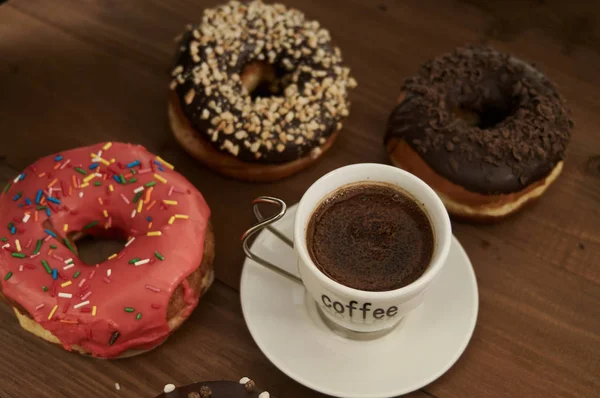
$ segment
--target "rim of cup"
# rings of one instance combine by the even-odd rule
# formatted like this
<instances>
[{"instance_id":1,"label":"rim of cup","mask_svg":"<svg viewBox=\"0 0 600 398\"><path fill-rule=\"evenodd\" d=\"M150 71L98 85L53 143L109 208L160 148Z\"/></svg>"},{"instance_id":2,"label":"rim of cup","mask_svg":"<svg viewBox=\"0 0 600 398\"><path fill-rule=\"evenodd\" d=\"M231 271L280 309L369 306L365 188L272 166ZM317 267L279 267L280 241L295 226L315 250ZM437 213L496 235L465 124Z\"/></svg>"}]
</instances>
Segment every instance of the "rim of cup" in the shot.
<instances>
[{"instance_id":1,"label":"rim of cup","mask_svg":"<svg viewBox=\"0 0 600 398\"><path fill-rule=\"evenodd\" d=\"M338 293L350 296L359 296L365 299L384 299L413 294L423 290L435 277L443 266L449 252L452 235L450 220L448 214L442 201L433 189L419 178L408 172L394 166L375 163L360 163L341 167L322 176L307 189L299 203L296 215L294 229L294 239L300 258L322 283L332 286ZM307 225L311 215L327 196L346 185L363 182L382 183L390 184L390 182L377 178L377 170L388 173L392 172L402 176L398 179L410 180L414 184L419 185L424 194L416 195L399 184L391 184L396 186L418 202L423 203L420 197L427 196L435 203L434 208L423 205L422 207L429 218L434 234L435 247L431 262L423 274L416 280L408 285L393 290L381 291L369 291L352 288L335 281L326 275L318 268L309 255L306 240ZM342 184L336 183L335 179L339 174L352 173L365 168L370 168L374 170L372 179L360 179ZM322 184L328 184L333 187L326 195L321 197L311 209L307 209L307 200ZM299 215L307 213L306 220L299 220ZM436 223L432 222L434 215L440 221Z\"/></svg>"}]
</instances>

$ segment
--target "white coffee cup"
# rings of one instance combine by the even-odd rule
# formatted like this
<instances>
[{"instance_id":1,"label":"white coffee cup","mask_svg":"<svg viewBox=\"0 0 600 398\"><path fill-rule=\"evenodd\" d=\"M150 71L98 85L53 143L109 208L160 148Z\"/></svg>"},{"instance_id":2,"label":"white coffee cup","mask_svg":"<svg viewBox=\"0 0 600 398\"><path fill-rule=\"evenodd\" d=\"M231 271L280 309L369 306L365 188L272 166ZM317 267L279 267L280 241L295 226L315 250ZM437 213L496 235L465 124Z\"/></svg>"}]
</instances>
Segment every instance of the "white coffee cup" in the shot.
<instances>
[{"instance_id":1,"label":"white coffee cup","mask_svg":"<svg viewBox=\"0 0 600 398\"><path fill-rule=\"evenodd\" d=\"M447 211L437 194L424 182L410 173L395 167L379 164L354 164L337 169L325 175L315 182L304 194L298 206L295 218L294 235L294 248L298 256L298 269L302 282L325 316L332 322L344 328L357 332L377 332L394 327L405 316L421 304L428 288L445 264L451 243L451 226ZM434 235L434 251L430 264L421 277L407 286L394 290L378 292L358 290L341 284L322 273L310 257L306 238L308 225L312 215L321 202L335 191L347 185L362 182L378 182L390 184L399 188L420 204L429 217Z\"/></svg>"}]
</instances>

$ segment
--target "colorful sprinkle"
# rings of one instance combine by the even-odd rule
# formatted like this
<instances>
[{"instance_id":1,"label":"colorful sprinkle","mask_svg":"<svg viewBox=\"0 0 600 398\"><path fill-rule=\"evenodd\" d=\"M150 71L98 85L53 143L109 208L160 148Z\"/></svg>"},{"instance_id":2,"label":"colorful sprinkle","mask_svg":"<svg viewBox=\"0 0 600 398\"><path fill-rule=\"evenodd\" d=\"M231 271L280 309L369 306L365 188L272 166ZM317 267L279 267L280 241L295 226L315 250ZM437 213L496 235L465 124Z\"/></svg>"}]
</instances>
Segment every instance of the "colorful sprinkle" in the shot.
<instances>
[{"instance_id":1,"label":"colorful sprinkle","mask_svg":"<svg viewBox=\"0 0 600 398\"><path fill-rule=\"evenodd\" d=\"M39 310L45 307L45 304L43 303L40 304L35 307L35 310Z\"/></svg>"},{"instance_id":2,"label":"colorful sprinkle","mask_svg":"<svg viewBox=\"0 0 600 398\"><path fill-rule=\"evenodd\" d=\"M89 168L91 170L93 170L99 167L99 164L98 163L94 163L90 165Z\"/></svg>"},{"instance_id":3,"label":"colorful sprinkle","mask_svg":"<svg viewBox=\"0 0 600 398\"><path fill-rule=\"evenodd\" d=\"M12 257L21 258L25 258L26 256L26 255L22 253L18 253L14 252L12 253Z\"/></svg>"},{"instance_id":4,"label":"colorful sprinkle","mask_svg":"<svg viewBox=\"0 0 600 398\"><path fill-rule=\"evenodd\" d=\"M155 255L159 260L164 261L164 256L163 256L157 251L155 251Z\"/></svg>"},{"instance_id":5,"label":"colorful sprinkle","mask_svg":"<svg viewBox=\"0 0 600 398\"><path fill-rule=\"evenodd\" d=\"M10 188L12 184L10 182L8 183L7 183L3 190L3 194L6 194Z\"/></svg>"},{"instance_id":6,"label":"colorful sprinkle","mask_svg":"<svg viewBox=\"0 0 600 398\"><path fill-rule=\"evenodd\" d=\"M112 346L117 340L120 335L121 334L117 331L115 331L109 340L109 345Z\"/></svg>"},{"instance_id":7,"label":"colorful sprinkle","mask_svg":"<svg viewBox=\"0 0 600 398\"><path fill-rule=\"evenodd\" d=\"M40 204L40 203L42 196L43 192L41 189L37 191L35 202L36 204Z\"/></svg>"},{"instance_id":8,"label":"colorful sprinkle","mask_svg":"<svg viewBox=\"0 0 600 398\"><path fill-rule=\"evenodd\" d=\"M187 219L185 220L189 219L189 215L177 214L174 217L177 219Z\"/></svg>"},{"instance_id":9,"label":"colorful sprinkle","mask_svg":"<svg viewBox=\"0 0 600 398\"><path fill-rule=\"evenodd\" d=\"M4 279L4 281L7 281L12 277L13 273L9 271L5 276Z\"/></svg>"},{"instance_id":10,"label":"colorful sprinkle","mask_svg":"<svg viewBox=\"0 0 600 398\"><path fill-rule=\"evenodd\" d=\"M112 184L109 184L108 188L110 192L114 192L114 188Z\"/></svg>"},{"instance_id":11,"label":"colorful sprinkle","mask_svg":"<svg viewBox=\"0 0 600 398\"><path fill-rule=\"evenodd\" d=\"M76 271L73 276L74 279L76 279L80 276L81 272L80 271ZM84 279L83 281L85 281Z\"/></svg>"},{"instance_id":12,"label":"colorful sprinkle","mask_svg":"<svg viewBox=\"0 0 600 398\"><path fill-rule=\"evenodd\" d=\"M156 156L156 160L157 160L166 166L170 169L173 170L174 168L175 167L171 164L167 162L159 156Z\"/></svg>"},{"instance_id":13,"label":"colorful sprinkle","mask_svg":"<svg viewBox=\"0 0 600 398\"><path fill-rule=\"evenodd\" d=\"M172 206L178 205L178 202L174 200L163 200L163 203L167 205L174 205Z\"/></svg>"},{"instance_id":14,"label":"colorful sprinkle","mask_svg":"<svg viewBox=\"0 0 600 398\"><path fill-rule=\"evenodd\" d=\"M66 238L64 238L64 242L67 247L71 252L76 253L75 248L71 245L70 241Z\"/></svg>"},{"instance_id":15,"label":"colorful sprinkle","mask_svg":"<svg viewBox=\"0 0 600 398\"><path fill-rule=\"evenodd\" d=\"M162 234L162 232L160 231L151 231L147 233L147 236L161 236Z\"/></svg>"},{"instance_id":16,"label":"colorful sprinkle","mask_svg":"<svg viewBox=\"0 0 600 398\"><path fill-rule=\"evenodd\" d=\"M135 239L135 237L131 237L127 242L125 245L125 247L128 247Z\"/></svg>"},{"instance_id":17,"label":"colorful sprinkle","mask_svg":"<svg viewBox=\"0 0 600 398\"><path fill-rule=\"evenodd\" d=\"M97 307L95 306L93 306L92 309L92 316L96 316L97 311Z\"/></svg>"},{"instance_id":18,"label":"colorful sprinkle","mask_svg":"<svg viewBox=\"0 0 600 398\"><path fill-rule=\"evenodd\" d=\"M125 312L129 312L130 313L135 311L136 310L132 307L125 307L124 310Z\"/></svg>"},{"instance_id":19,"label":"colorful sprinkle","mask_svg":"<svg viewBox=\"0 0 600 398\"><path fill-rule=\"evenodd\" d=\"M134 197L132 201L135 203L139 200L142 195L142 192L140 191L138 191ZM143 187L141 187L142 189L143 191Z\"/></svg>"},{"instance_id":20,"label":"colorful sprinkle","mask_svg":"<svg viewBox=\"0 0 600 398\"><path fill-rule=\"evenodd\" d=\"M99 221L95 220L94 220L83 227L84 231L85 229L89 229L95 227L97 224L98 226Z\"/></svg>"},{"instance_id":21,"label":"colorful sprinkle","mask_svg":"<svg viewBox=\"0 0 600 398\"><path fill-rule=\"evenodd\" d=\"M146 284L145 287L146 289L157 293L162 291L161 290L161 289L151 285Z\"/></svg>"},{"instance_id":22,"label":"colorful sprinkle","mask_svg":"<svg viewBox=\"0 0 600 398\"><path fill-rule=\"evenodd\" d=\"M72 294L70 293L59 292L58 295L58 297L63 298L72 298Z\"/></svg>"},{"instance_id":23,"label":"colorful sprinkle","mask_svg":"<svg viewBox=\"0 0 600 398\"><path fill-rule=\"evenodd\" d=\"M17 238L15 241L15 245L17 250L17 252L21 252L22 251L21 248L20 242Z\"/></svg>"},{"instance_id":24,"label":"colorful sprinkle","mask_svg":"<svg viewBox=\"0 0 600 398\"><path fill-rule=\"evenodd\" d=\"M164 184L168 183L167 182L167 180L163 177L155 173L154 174L154 178Z\"/></svg>"},{"instance_id":25,"label":"colorful sprinkle","mask_svg":"<svg viewBox=\"0 0 600 398\"><path fill-rule=\"evenodd\" d=\"M49 291L48 290L48 288L46 286L42 286L42 290L45 292Z\"/></svg>"},{"instance_id":26,"label":"colorful sprinkle","mask_svg":"<svg viewBox=\"0 0 600 398\"><path fill-rule=\"evenodd\" d=\"M136 318L136 320L140 320L142 317L142 313L137 313Z\"/></svg>"},{"instance_id":27,"label":"colorful sprinkle","mask_svg":"<svg viewBox=\"0 0 600 398\"><path fill-rule=\"evenodd\" d=\"M21 198L22 194L22 192L18 192L13 198L13 201L17 201Z\"/></svg>"},{"instance_id":28,"label":"colorful sprinkle","mask_svg":"<svg viewBox=\"0 0 600 398\"><path fill-rule=\"evenodd\" d=\"M140 161L138 160L134 160L136 161L131 162L126 165L126 168L132 168L140 165Z\"/></svg>"},{"instance_id":29,"label":"colorful sprinkle","mask_svg":"<svg viewBox=\"0 0 600 398\"><path fill-rule=\"evenodd\" d=\"M62 160L63 158L63 156L62 155L58 155L55 157L55 161L57 161L57 162Z\"/></svg>"},{"instance_id":30,"label":"colorful sprinkle","mask_svg":"<svg viewBox=\"0 0 600 398\"><path fill-rule=\"evenodd\" d=\"M150 261L150 259L143 259L145 260L140 260L134 263L134 264L136 267L142 265L148 264Z\"/></svg>"},{"instance_id":31,"label":"colorful sprinkle","mask_svg":"<svg viewBox=\"0 0 600 398\"><path fill-rule=\"evenodd\" d=\"M109 216L108 212L106 211L108 210L103 210L103 214L105 218L108 218Z\"/></svg>"},{"instance_id":32,"label":"colorful sprinkle","mask_svg":"<svg viewBox=\"0 0 600 398\"><path fill-rule=\"evenodd\" d=\"M115 253L113 254L107 258L109 259L107 260L111 260L117 257L117 255L119 254Z\"/></svg>"},{"instance_id":33,"label":"colorful sprinkle","mask_svg":"<svg viewBox=\"0 0 600 398\"><path fill-rule=\"evenodd\" d=\"M130 261L129 259L129 264L133 264L140 260L140 259L136 257L136 258L131 259Z\"/></svg>"},{"instance_id":34,"label":"colorful sprinkle","mask_svg":"<svg viewBox=\"0 0 600 398\"><path fill-rule=\"evenodd\" d=\"M73 306L74 309L78 309L89 304L90 303L89 300L85 300L87 301L83 301Z\"/></svg>"},{"instance_id":35,"label":"colorful sprinkle","mask_svg":"<svg viewBox=\"0 0 600 398\"><path fill-rule=\"evenodd\" d=\"M171 216L168 222L168 224L173 224L176 218L174 217L176 216Z\"/></svg>"},{"instance_id":36,"label":"colorful sprinkle","mask_svg":"<svg viewBox=\"0 0 600 398\"><path fill-rule=\"evenodd\" d=\"M52 276L53 280L56 280L58 277L58 271L55 267L53 270L52 268Z\"/></svg>"},{"instance_id":37,"label":"colorful sprinkle","mask_svg":"<svg viewBox=\"0 0 600 398\"><path fill-rule=\"evenodd\" d=\"M152 209L155 205L158 202L155 200L153 200L152 203L151 202L149 206L147 206L146 211L148 211Z\"/></svg>"},{"instance_id":38,"label":"colorful sprinkle","mask_svg":"<svg viewBox=\"0 0 600 398\"><path fill-rule=\"evenodd\" d=\"M149 187L147 188L155 186L157 184L156 181L151 181L147 183L146 182L145 187Z\"/></svg>"},{"instance_id":39,"label":"colorful sprinkle","mask_svg":"<svg viewBox=\"0 0 600 398\"><path fill-rule=\"evenodd\" d=\"M67 287L68 286L72 284L72 281L69 281L65 282L61 284L61 288Z\"/></svg>"},{"instance_id":40,"label":"colorful sprinkle","mask_svg":"<svg viewBox=\"0 0 600 398\"><path fill-rule=\"evenodd\" d=\"M86 183L87 183L93 179L96 178L96 174L94 173L95 174L90 174L83 178L83 182Z\"/></svg>"},{"instance_id":41,"label":"colorful sprinkle","mask_svg":"<svg viewBox=\"0 0 600 398\"><path fill-rule=\"evenodd\" d=\"M99 154L92 153L90 155L91 159L92 157L92 162L99 162L104 164L107 166L111 165L110 164L109 162L98 155Z\"/></svg>"},{"instance_id":42,"label":"colorful sprinkle","mask_svg":"<svg viewBox=\"0 0 600 398\"><path fill-rule=\"evenodd\" d=\"M138 214L142 212L142 208L144 204L144 201L138 201L137 212Z\"/></svg>"},{"instance_id":43,"label":"colorful sprinkle","mask_svg":"<svg viewBox=\"0 0 600 398\"><path fill-rule=\"evenodd\" d=\"M54 232L47 229L45 229L45 231L46 233L54 238L56 238L56 234Z\"/></svg>"},{"instance_id":44,"label":"colorful sprinkle","mask_svg":"<svg viewBox=\"0 0 600 398\"><path fill-rule=\"evenodd\" d=\"M79 167L76 167L73 169L83 175L87 175L88 174L87 171Z\"/></svg>"},{"instance_id":45,"label":"colorful sprinkle","mask_svg":"<svg viewBox=\"0 0 600 398\"><path fill-rule=\"evenodd\" d=\"M136 209L133 209L132 213L131 214L131 218L134 218L137 213Z\"/></svg>"},{"instance_id":46,"label":"colorful sprinkle","mask_svg":"<svg viewBox=\"0 0 600 398\"><path fill-rule=\"evenodd\" d=\"M52 318L56 311L58 307L58 305L55 305L52 309L49 314L48 319L49 321Z\"/></svg>"},{"instance_id":47,"label":"colorful sprinkle","mask_svg":"<svg viewBox=\"0 0 600 398\"><path fill-rule=\"evenodd\" d=\"M49 196L47 198L48 201L58 205L62 204L61 203L61 201L53 197Z\"/></svg>"},{"instance_id":48,"label":"colorful sprinkle","mask_svg":"<svg viewBox=\"0 0 600 398\"><path fill-rule=\"evenodd\" d=\"M94 186L101 186L102 184L102 182L98 181L94 183Z\"/></svg>"},{"instance_id":49,"label":"colorful sprinkle","mask_svg":"<svg viewBox=\"0 0 600 398\"><path fill-rule=\"evenodd\" d=\"M108 142L101 148L105 151L109 149L112 145L112 142Z\"/></svg>"}]
</instances>

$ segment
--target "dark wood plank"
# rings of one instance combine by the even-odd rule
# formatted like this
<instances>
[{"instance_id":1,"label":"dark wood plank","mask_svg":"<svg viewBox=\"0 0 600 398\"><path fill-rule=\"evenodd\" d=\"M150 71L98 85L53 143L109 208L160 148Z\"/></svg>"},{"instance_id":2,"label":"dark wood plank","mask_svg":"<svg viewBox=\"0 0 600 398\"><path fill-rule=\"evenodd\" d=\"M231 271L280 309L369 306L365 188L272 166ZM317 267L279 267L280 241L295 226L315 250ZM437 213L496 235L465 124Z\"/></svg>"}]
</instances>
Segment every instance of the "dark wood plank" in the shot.
<instances>
[{"instance_id":1,"label":"dark wood plank","mask_svg":"<svg viewBox=\"0 0 600 398\"><path fill-rule=\"evenodd\" d=\"M252 222L249 201L261 194L278 195L293 204L319 175L342 165L359 162L387 162L381 143L386 121L403 79L413 74L424 60L467 42L486 43L535 63L555 81L571 106L576 125L563 175L539 203L503 223L491 226L454 225L454 230L474 262L480 289L480 314L473 340L463 357L446 375L413 397L518 396L590 397L600 391L600 268L600 136L595 132L600 122L600 100L595 92L600 85L600 28L597 5L590 2L524 1L506 6L504 2L411 0L405 1L330 0L318 2L287 0L328 27L359 82L346 130L331 152L318 164L303 174L274 184L247 184L221 178L188 157L169 135L165 109L166 73L173 51L173 40L185 23L198 20L203 7L218 1L115 1L109 0L52 2L31 0L11 2L0 8L0 79L3 93L0 97L1 138L0 180L5 180L40 156L70 147L108 140L137 141L172 161L205 195L212 207L217 239L217 276L226 284L237 290L243 257L238 238ZM39 396L81 396L93 391L100 396L116 396L113 385L118 380L125 388L117 396L149 396L169 381L184 383L198 379L236 378L247 374L284 397L319 396L290 381L261 355L246 331L234 291L217 283L191 319L167 344L150 354L125 361L95 361L71 355L32 339L22 331L4 306L0 306L0 369L11 369L0 381L0 396L21 396L17 389ZM81 369L78 380L65 376ZM17 134L28 139L9 139Z\"/></svg>"}]
</instances>

